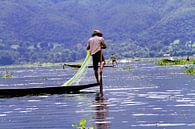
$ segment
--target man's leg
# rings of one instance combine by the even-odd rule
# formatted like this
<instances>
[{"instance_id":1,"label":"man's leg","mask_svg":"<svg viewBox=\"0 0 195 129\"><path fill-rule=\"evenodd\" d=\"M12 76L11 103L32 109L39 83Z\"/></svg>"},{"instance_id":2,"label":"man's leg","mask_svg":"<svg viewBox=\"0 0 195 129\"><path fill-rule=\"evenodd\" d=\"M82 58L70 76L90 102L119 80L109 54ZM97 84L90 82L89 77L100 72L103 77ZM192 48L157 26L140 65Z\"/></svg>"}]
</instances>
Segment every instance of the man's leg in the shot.
<instances>
[{"instance_id":1,"label":"man's leg","mask_svg":"<svg viewBox=\"0 0 195 129\"><path fill-rule=\"evenodd\" d=\"M104 73L103 72L103 70L105 62L104 61L100 63L100 74Z\"/></svg>"},{"instance_id":2,"label":"man's leg","mask_svg":"<svg viewBox=\"0 0 195 129\"><path fill-rule=\"evenodd\" d=\"M112 65L114 68L114 61L112 61Z\"/></svg>"},{"instance_id":3,"label":"man's leg","mask_svg":"<svg viewBox=\"0 0 195 129\"><path fill-rule=\"evenodd\" d=\"M100 73L102 76L104 66L106 62L105 63L105 59L103 55L102 54L99 56L102 56L100 60Z\"/></svg>"},{"instance_id":4,"label":"man's leg","mask_svg":"<svg viewBox=\"0 0 195 129\"><path fill-rule=\"evenodd\" d=\"M99 81L98 70L99 69L95 70L94 68L94 72L96 79L97 83L101 83Z\"/></svg>"},{"instance_id":5,"label":"man's leg","mask_svg":"<svg viewBox=\"0 0 195 129\"><path fill-rule=\"evenodd\" d=\"M95 54L91 57L93 57L93 67L95 76L97 83L101 83L99 82L98 69L98 59L99 59L97 54Z\"/></svg>"}]
</instances>

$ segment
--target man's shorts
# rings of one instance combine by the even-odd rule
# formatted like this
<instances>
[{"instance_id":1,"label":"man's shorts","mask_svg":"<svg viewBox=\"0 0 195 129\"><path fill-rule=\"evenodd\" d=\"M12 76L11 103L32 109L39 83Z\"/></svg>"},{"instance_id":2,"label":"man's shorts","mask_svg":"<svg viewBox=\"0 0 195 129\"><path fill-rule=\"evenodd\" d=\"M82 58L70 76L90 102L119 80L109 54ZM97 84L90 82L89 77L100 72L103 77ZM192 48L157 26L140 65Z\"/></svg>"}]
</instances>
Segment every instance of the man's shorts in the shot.
<instances>
[{"instance_id":1,"label":"man's shorts","mask_svg":"<svg viewBox=\"0 0 195 129\"><path fill-rule=\"evenodd\" d=\"M93 66L94 70L98 70L98 63L99 63L101 59L100 60L101 54L102 56L102 61L105 61L103 54L102 55L100 50L99 52L98 50L98 52L93 55L92 54L93 60Z\"/></svg>"}]
</instances>

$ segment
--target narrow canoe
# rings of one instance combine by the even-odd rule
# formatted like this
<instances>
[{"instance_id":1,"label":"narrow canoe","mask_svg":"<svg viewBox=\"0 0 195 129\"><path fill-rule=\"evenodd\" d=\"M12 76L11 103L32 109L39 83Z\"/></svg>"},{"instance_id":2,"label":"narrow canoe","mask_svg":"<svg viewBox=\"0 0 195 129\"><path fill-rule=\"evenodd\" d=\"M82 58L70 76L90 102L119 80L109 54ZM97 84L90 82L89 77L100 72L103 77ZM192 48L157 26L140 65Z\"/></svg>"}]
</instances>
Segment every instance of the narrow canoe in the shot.
<instances>
[{"instance_id":1,"label":"narrow canoe","mask_svg":"<svg viewBox=\"0 0 195 129\"><path fill-rule=\"evenodd\" d=\"M94 83L94 84L81 85L77 86L67 86L51 87L47 87L31 88L14 88L0 89L0 97L14 97L30 95L35 95L52 94L57 94L74 93L79 93L80 90L88 88L97 86L99 85L98 83Z\"/></svg>"}]
</instances>

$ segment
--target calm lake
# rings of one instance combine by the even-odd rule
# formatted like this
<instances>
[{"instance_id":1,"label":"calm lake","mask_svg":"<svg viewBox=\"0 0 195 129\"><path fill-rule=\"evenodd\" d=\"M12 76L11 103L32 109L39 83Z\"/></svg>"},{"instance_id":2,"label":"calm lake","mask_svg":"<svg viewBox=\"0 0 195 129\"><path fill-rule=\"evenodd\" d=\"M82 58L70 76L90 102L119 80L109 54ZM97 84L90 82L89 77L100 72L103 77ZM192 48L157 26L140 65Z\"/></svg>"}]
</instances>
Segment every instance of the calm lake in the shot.
<instances>
[{"instance_id":1,"label":"calm lake","mask_svg":"<svg viewBox=\"0 0 195 129\"><path fill-rule=\"evenodd\" d=\"M184 74L184 66L158 66L153 63L155 62L136 62L134 63L124 63L115 68L105 68L103 77L104 87L104 99L98 101L96 98L99 88L96 87L84 90L81 94L42 95L40 96L30 96L7 98L0 98L0 129L73 129L72 124L78 124L81 119L87 119L87 127L95 126L98 129L195 129L195 76ZM7 79L0 78L0 88L13 87L37 87L60 86L77 72L68 67L63 70L61 65L56 67L39 68L18 68L6 69L15 76ZM80 84L85 84L94 83L95 79L93 75L93 69L88 69L85 75L83 75L79 83ZM5 69L0 69L0 73L5 72Z\"/></svg>"}]
</instances>

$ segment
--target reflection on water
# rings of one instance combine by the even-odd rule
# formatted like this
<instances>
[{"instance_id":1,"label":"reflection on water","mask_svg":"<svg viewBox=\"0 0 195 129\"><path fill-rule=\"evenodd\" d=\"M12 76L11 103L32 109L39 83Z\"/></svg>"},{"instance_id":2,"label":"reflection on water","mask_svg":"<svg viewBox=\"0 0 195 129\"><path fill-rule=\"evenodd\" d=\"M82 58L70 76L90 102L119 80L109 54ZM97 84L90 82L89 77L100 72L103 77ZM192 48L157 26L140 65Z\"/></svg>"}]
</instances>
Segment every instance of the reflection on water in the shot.
<instances>
[{"instance_id":1,"label":"reflection on water","mask_svg":"<svg viewBox=\"0 0 195 129\"><path fill-rule=\"evenodd\" d=\"M94 118L97 129L108 129L109 127L110 120L109 122L108 117L108 110L109 110L107 106L107 102L104 96L103 97L99 97L99 94L96 95L96 100L94 105L92 106L94 106L95 114L94 116L96 117Z\"/></svg>"},{"instance_id":2,"label":"reflection on water","mask_svg":"<svg viewBox=\"0 0 195 129\"><path fill-rule=\"evenodd\" d=\"M134 63L130 64L120 64L118 68L105 68L104 75L104 99L97 99L97 94L89 91L98 91L99 87L85 90L82 94L47 95L41 96L29 96L13 98L0 98L0 128L5 129L36 129L40 128L55 129L72 129L72 123L78 123L82 119L87 119L87 127L92 127L93 124L98 129L195 129L195 77L193 76L183 74L184 67L178 66L157 66L152 63ZM68 68L64 70L58 67L50 67L52 68L20 69L12 69L12 74L13 72L16 78L8 79L0 79L0 87L23 87L58 86L64 83L67 79L73 75L75 71ZM81 84L86 83L90 83L94 81L93 70L91 68L81 80ZM122 69L130 66L134 69L126 70ZM1 68L0 71L4 71Z\"/></svg>"}]
</instances>

